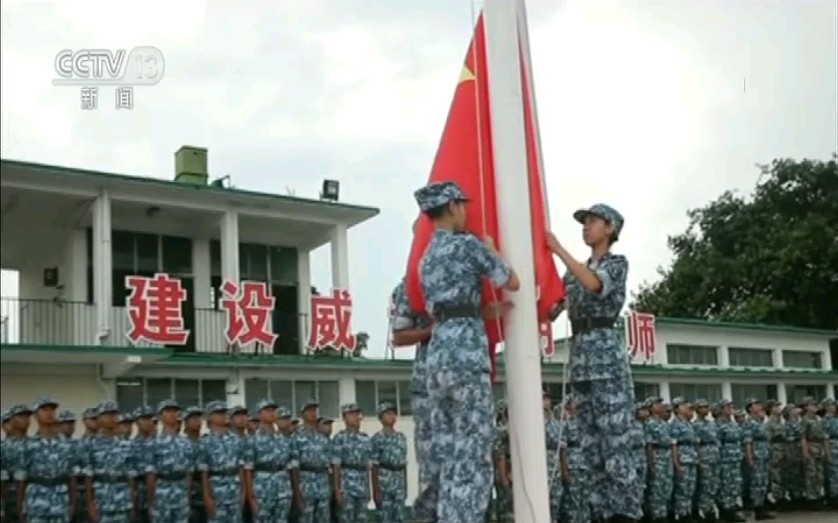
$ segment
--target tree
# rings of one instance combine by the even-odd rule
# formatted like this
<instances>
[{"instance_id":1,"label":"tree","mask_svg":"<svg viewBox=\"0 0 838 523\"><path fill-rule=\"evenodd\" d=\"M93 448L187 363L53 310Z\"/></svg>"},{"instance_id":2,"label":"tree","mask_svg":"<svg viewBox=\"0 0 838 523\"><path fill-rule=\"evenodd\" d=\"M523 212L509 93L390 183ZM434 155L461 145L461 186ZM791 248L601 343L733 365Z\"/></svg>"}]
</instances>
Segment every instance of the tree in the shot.
<instances>
[{"instance_id":1,"label":"tree","mask_svg":"<svg viewBox=\"0 0 838 523\"><path fill-rule=\"evenodd\" d=\"M838 329L838 174L837 155L829 161L781 159L760 168L762 173L752 196L747 199L728 191L704 207L688 211L690 222L686 232L668 238L668 245L675 257L668 269L658 268L660 280L652 284L644 283L636 295L632 308L664 316L785 325L814 328Z\"/></svg>"}]
</instances>

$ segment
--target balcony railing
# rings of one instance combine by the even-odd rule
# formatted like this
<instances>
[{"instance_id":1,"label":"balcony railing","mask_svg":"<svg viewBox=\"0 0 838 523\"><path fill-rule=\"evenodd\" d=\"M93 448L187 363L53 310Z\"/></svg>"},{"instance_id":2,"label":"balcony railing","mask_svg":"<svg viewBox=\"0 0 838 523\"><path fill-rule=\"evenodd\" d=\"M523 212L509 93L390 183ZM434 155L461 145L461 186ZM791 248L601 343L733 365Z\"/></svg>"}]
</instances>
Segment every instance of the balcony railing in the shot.
<instances>
[{"instance_id":1,"label":"balcony railing","mask_svg":"<svg viewBox=\"0 0 838 523\"><path fill-rule=\"evenodd\" d=\"M0 303L0 342L5 344L85 346L95 345L149 347L162 347L162 345L143 341L133 344L125 335L131 329L125 307L112 307L110 311L110 331L107 336L100 339L96 319L96 308L92 303L46 299L1 298ZM187 346L174 348L187 351L218 353L232 352L225 339L226 317L225 312L212 309L194 309L194 322L187 318L185 324L191 327L192 335ZM241 354L255 353L257 349L253 345L235 350ZM261 347L260 352L272 352L272 349ZM268 329L272 328L269 320Z\"/></svg>"}]
</instances>

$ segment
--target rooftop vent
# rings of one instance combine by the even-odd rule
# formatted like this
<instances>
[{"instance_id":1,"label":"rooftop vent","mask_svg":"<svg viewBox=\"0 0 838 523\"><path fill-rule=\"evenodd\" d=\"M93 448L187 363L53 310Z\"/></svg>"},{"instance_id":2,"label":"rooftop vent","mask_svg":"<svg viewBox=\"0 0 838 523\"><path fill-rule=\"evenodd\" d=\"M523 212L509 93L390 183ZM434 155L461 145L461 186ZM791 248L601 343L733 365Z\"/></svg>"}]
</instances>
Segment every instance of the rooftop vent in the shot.
<instances>
[{"instance_id":1,"label":"rooftop vent","mask_svg":"<svg viewBox=\"0 0 838 523\"><path fill-rule=\"evenodd\" d=\"M182 146L175 154L175 181L180 183L196 185L207 185L208 180L207 155L207 148L188 146Z\"/></svg>"}]
</instances>

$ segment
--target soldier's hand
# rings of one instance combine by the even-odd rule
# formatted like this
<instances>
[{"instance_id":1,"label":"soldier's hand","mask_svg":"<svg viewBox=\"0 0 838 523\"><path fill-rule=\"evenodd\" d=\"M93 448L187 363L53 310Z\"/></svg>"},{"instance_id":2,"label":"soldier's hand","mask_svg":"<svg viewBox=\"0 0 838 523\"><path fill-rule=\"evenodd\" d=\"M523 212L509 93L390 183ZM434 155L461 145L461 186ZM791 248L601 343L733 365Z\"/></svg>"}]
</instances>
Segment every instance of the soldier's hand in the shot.
<instances>
[{"instance_id":1,"label":"soldier's hand","mask_svg":"<svg viewBox=\"0 0 838 523\"><path fill-rule=\"evenodd\" d=\"M376 508L380 509L382 504L382 497L380 491L376 491L373 496L373 500L376 507Z\"/></svg>"},{"instance_id":2,"label":"soldier's hand","mask_svg":"<svg viewBox=\"0 0 838 523\"><path fill-rule=\"evenodd\" d=\"M94 504L88 508L88 515L92 523L97 523L99 520L99 512L98 507Z\"/></svg>"},{"instance_id":3,"label":"soldier's hand","mask_svg":"<svg viewBox=\"0 0 838 523\"><path fill-rule=\"evenodd\" d=\"M513 308L513 302L494 302L490 303L484 307L482 314L484 319L491 320L496 319L500 317Z\"/></svg>"},{"instance_id":4,"label":"soldier's hand","mask_svg":"<svg viewBox=\"0 0 838 523\"><path fill-rule=\"evenodd\" d=\"M255 516L257 514L259 505L257 500L253 499L252 498L249 502L250 509L252 513Z\"/></svg>"},{"instance_id":5,"label":"soldier's hand","mask_svg":"<svg viewBox=\"0 0 838 523\"><path fill-rule=\"evenodd\" d=\"M549 249L555 253L556 252L561 249L561 245L559 241L555 235L551 232L546 232L546 242Z\"/></svg>"},{"instance_id":6,"label":"soldier's hand","mask_svg":"<svg viewBox=\"0 0 838 523\"><path fill-rule=\"evenodd\" d=\"M550 321L554 321L565 309L565 301L563 298L562 300L553 304L548 312L548 317Z\"/></svg>"},{"instance_id":7,"label":"soldier's hand","mask_svg":"<svg viewBox=\"0 0 838 523\"><path fill-rule=\"evenodd\" d=\"M483 238L483 243L486 248L490 251L496 253L497 253L497 249L494 240L488 235Z\"/></svg>"},{"instance_id":8,"label":"soldier's hand","mask_svg":"<svg viewBox=\"0 0 838 523\"><path fill-rule=\"evenodd\" d=\"M302 496L300 495L295 495L295 503L299 511L303 511L305 507L305 502Z\"/></svg>"},{"instance_id":9,"label":"soldier's hand","mask_svg":"<svg viewBox=\"0 0 838 523\"><path fill-rule=\"evenodd\" d=\"M206 513L208 518L214 518L216 511L216 504L214 498L206 498L205 501L205 507Z\"/></svg>"},{"instance_id":10,"label":"soldier's hand","mask_svg":"<svg viewBox=\"0 0 838 523\"><path fill-rule=\"evenodd\" d=\"M338 489L335 493L335 501L338 506L343 506L344 504L344 498L343 491Z\"/></svg>"}]
</instances>

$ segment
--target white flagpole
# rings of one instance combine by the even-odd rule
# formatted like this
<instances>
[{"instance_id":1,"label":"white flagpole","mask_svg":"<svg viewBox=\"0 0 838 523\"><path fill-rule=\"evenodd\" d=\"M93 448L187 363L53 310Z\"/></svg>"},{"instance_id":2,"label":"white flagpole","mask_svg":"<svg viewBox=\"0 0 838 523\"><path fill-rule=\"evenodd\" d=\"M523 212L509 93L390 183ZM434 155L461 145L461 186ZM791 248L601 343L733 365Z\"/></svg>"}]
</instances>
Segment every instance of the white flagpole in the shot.
<instances>
[{"instance_id":1,"label":"white flagpole","mask_svg":"<svg viewBox=\"0 0 838 523\"><path fill-rule=\"evenodd\" d=\"M541 393L541 356L537 317L535 278L530 212L530 201L519 40L517 3L509 0L486 0L484 6L484 20L486 36L491 119L501 247L506 258L519 274L521 289L513 297L515 305L505 319L505 353L513 486L515 523L542 523L550 521L545 437Z\"/></svg>"}]
</instances>

